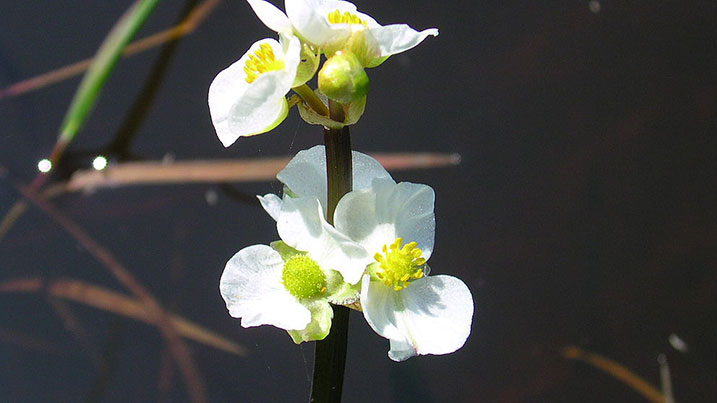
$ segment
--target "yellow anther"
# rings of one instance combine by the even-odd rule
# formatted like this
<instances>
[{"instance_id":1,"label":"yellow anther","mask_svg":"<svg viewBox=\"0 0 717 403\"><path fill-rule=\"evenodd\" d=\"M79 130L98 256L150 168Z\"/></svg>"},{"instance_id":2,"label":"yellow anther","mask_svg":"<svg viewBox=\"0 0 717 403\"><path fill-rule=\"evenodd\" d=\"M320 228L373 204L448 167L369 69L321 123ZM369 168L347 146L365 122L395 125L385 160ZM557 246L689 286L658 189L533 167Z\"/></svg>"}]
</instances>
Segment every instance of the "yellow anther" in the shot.
<instances>
[{"instance_id":1,"label":"yellow anther","mask_svg":"<svg viewBox=\"0 0 717 403\"><path fill-rule=\"evenodd\" d=\"M358 16L347 11L342 13L337 9L328 14L327 18L329 23L334 24L358 24L366 26L369 25Z\"/></svg>"},{"instance_id":2,"label":"yellow anther","mask_svg":"<svg viewBox=\"0 0 717 403\"><path fill-rule=\"evenodd\" d=\"M383 246L383 255L378 253L373 256L378 264L372 274L375 279L382 281L385 285L390 286L396 291L400 291L408 286L412 280L421 279L424 275L423 267L427 260L422 257L422 253L421 249L417 248L417 242L411 242L403 246L403 238L397 238L394 242Z\"/></svg>"},{"instance_id":3,"label":"yellow anther","mask_svg":"<svg viewBox=\"0 0 717 403\"><path fill-rule=\"evenodd\" d=\"M251 83L257 79L260 75L269 71L276 71L284 68L284 62L281 60L276 60L276 58L272 48L269 44L263 42L259 47L252 55L249 55L247 61L246 59L244 70L246 74L246 82Z\"/></svg>"}]
</instances>

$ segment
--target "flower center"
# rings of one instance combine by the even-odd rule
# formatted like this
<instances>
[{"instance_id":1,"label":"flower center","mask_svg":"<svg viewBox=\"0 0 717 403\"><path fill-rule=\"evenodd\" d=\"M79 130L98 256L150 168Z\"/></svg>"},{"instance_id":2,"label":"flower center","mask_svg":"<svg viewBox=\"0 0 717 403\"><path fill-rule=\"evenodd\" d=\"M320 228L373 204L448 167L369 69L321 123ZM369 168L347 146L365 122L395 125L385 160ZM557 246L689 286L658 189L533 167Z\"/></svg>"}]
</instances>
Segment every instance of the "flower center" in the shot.
<instances>
[{"instance_id":1,"label":"flower center","mask_svg":"<svg viewBox=\"0 0 717 403\"><path fill-rule=\"evenodd\" d=\"M374 273L374 278L378 279L388 286L392 286L396 292L407 287L412 280L419 279L424 276L423 268L427 260L422 257L422 251L417 246L417 242L411 242L402 246L403 241L402 238L397 238L392 244L383 246L383 255L377 252L374 257L379 264Z\"/></svg>"},{"instance_id":2,"label":"flower center","mask_svg":"<svg viewBox=\"0 0 717 403\"><path fill-rule=\"evenodd\" d=\"M306 255L297 255L285 262L282 274L282 280L285 287L292 295L300 299L315 297L327 291L327 285L326 276L317 263Z\"/></svg>"},{"instance_id":3,"label":"flower center","mask_svg":"<svg viewBox=\"0 0 717 403\"><path fill-rule=\"evenodd\" d=\"M342 13L337 9L328 14L328 22L332 24L358 24L366 26L368 25L365 21L358 17L358 16L347 11Z\"/></svg>"},{"instance_id":4,"label":"flower center","mask_svg":"<svg viewBox=\"0 0 717 403\"><path fill-rule=\"evenodd\" d=\"M246 81L251 84L259 76L265 72L282 70L284 67L284 62L281 60L277 60L271 46L264 42L254 53L253 55L249 55L244 68L245 73L247 74Z\"/></svg>"}]
</instances>

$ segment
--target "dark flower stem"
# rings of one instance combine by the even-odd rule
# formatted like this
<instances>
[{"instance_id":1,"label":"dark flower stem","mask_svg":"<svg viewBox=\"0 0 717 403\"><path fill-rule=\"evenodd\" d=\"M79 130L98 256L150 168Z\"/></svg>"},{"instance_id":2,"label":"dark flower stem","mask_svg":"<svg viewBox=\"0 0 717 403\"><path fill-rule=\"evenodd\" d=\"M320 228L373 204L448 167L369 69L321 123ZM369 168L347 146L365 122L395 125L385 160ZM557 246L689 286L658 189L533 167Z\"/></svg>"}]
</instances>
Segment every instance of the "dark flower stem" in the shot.
<instances>
[{"instance_id":1,"label":"dark flower stem","mask_svg":"<svg viewBox=\"0 0 717 403\"><path fill-rule=\"evenodd\" d=\"M342 306L333 306L334 314L331 330L328 336L323 340L316 342L313 380L311 396L311 402L320 403L329 403L340 402L341 398L347 347L349 309ZM324 139L326 150L328 196L327 209L327 221L333 225L333 216L338 202L344 195L352 190L352 160L350 134L349 127L338 129L324 128ZM330 119L341 122L345 120L342 105L329 101Z\"/></svg>"}]
</instances>

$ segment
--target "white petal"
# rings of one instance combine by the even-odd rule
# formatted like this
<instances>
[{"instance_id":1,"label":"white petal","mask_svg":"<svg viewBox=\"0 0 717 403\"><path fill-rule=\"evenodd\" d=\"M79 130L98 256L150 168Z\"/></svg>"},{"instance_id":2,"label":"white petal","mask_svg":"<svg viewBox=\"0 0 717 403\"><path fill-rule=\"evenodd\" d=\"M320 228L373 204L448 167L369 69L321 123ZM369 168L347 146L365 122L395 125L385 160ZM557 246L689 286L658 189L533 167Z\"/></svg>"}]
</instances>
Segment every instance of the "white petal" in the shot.
<instances>
[{"instance_id":1,"label":"white petal","mask_svg":"<svg viewBox=\"0 0 717 403\"><path fill-rule=\"evenodd\" d=\"M311 312L297 301L284 287L281 280L284 262L278 252L265 245L253 245L241 250L228 261L220 281L220 292L225 301L231 317L242 318L241 323L243 327L257 326L266 324L289 330L297 330L304 329L311 320Z\"/></svg>"},{"instance_id":2,"label":"white petal","mask_svg":"<svg viewBox=\"0 0 717 403\"><path fill-rule=\"evenodd\" d=\"M241 97L249 85L245 80L246 74L243 69L245 63L245 59L241 59L218 74L210 85L208 97L208 102L212 121L218 136L226 148L233 143L238 137L233 134L229 128L228 122L231 109L239 97Z\"/></svg>"},{"instance_id":3,"label":"white petal","mask_svg":"<svg viewBox=\"0 0 717 403\"><path fill-rule=\"evenodd\" d=\"M289 188L291 192L300 197L307 196L318 198L322 206L326 206L327 193L326 182L326 159L324 146L315 146L308 150L302 150L294 157L284 169L277 174L277 178ZM373 180L379 178L392 180L390 175L378 161L365 154L352 151L353 185L354 190L369 188Z\"/></svg>"},{"instance_id":4,"label":"white petal","mask_svg":"<svg viewBox=\"0 0 717 403\"><path fill-rule=\"evenodd\" d=\"M326 179L326 171L325 152L323 146L315 146L307 150L299 151L290 161L285 168L280 171L277 175L277 179L283 183L292 193L298 197L314 197L318 198L322 206L326 205L327 194Z\"/></svg>"},{"instance_id":5,"label":"white petal","mask_svg":"<svg viewBox=\"0 0 717 403\"><path fill-rule=\"evenodd\" d=\"M274 194L267 194L263 196L257 196L262 206L267 213L277 222L279 215L283 202L281 198Z\"/></svg>"},{"instance_id":6,"label":"white petal","mask_svg":"<svg viewBox=\"0 0 717 403\"><path fill-rule=\"evenodd\" d=\"M218 74L210 86L208 100L212 120L220 140L226 148L236 141L238 137L263 133L276 127L288 114L288 106L284 96L289 90L294 79L300 58L300 41L294 37L282 37L282 44L272 39L265 39L255 42L240 59ZM247 61L264 43L271 46L276 56L284 60L284 70L265 72L250 84L245 81L247 76L244 70Z\"/></svg>"},{"instance_id":7,"label":"white petal","mask_svg":"<svg viewBox=\"0 0 717 403\"><path fill-rule=\"evenodd\" d=\"M413 355L436 354L446 354L451 353L462 347L470 333L473 314L473 300L470 291L462 281L454 277L441 275L423 278L412 282L407 288L397 292L377 281L370 282L365 293L362 287L362 305L364 314L371 327L381 335L392 340L389 358L399 361L407 359ZM393 298L383 295L393 292ZM377 299L378 303L372 302L373 297Z\"/></svg>"},{"instance_id":8,"label":"white petal","mask_svg":"<svg viewBox=\"0 0 717 403\"><path fill-rule=\"evenodd\" d=\"M322 207L319 203L318 199L309 197L295 198L288 197L284 200L277 224L277 229L282 240L291 247L305 252L325 270L329 269L338 271L347 283L354 284L359 282L366 266L372 259L361 246L339 232L324 219Z\"/></svg>"},{"instance_id":9,"label":"white petal","mask_svg":"<svg viewBox=\"0 0 717 403\"><path fill-rule=\"evenodd\" d=\"M353 151L352 154L353 190L365 189L371 187L374 180L379 179L385 179L395 184L391 176L379 162L369 155Z\"/></svg>"},{"instance_id":10,"label":"white petal","mask_svg":"<svg viewBox=\"0 0 717 403\"><path fill-rule=\"evenodd\" d=\"M416 349L409 343L405 341L399 340L390 339L390 349L388 353L389 358L394 361L400 362L417 355Z\"/></svg>"},{"instance_id":11,"label":"white petal","mask_svg":"<svg viewBox=\"0 0 717 403\"><path fill-rule=\"evenodd\" d=\"M472 296L467 286L459 279L451 276L439 275L422 278L411 283L409 287L400 292L405 309L399 316L402 320L402 326L410 343L416 348L418 355L429 354L444 354L451 353L462 347L470 333L474 309Z\"/></svg>"},{"instance_id":12,"label":"white petal","mask_svg":"<svg viewBox=\"0 0 717 403\"><path fill-rule=\"evenodd\" d=\"M395 184L390 181L377 179L371 188L350 192L340 200L335 211L334 220L336 229L358 242L372 254L380 251L384 245L392 243L396 238L401 237L405 243L416 242L423 253L424 258L429 259L434 246L435 226L434 204L435 194L430 186L405 182Z\"/></svg>"},{"instance_id":13,"label":"white petal","mask_svg":"<svg viewBox=\"0 0 717 403\"><path fill-rule=\"evenodd\" d=\"M292 33L292 25L285 13L269 2L262 0L247 0L250 5L257 16L266 26L276 32Z\"/></svg>"},{"instance_id":14,"label":"white petal","mask_svg":"<svg viewBox=\"0 0 717 403\"><path fill-rule=\"evenodd\" d=\"M284 56L285 64L285 69L292 75L291 80L287 79L286 83L290 86L293 85L294 76L296 75L296 71L301 60L301 53L302 45L299 38L289 33L280 33L279 37Z\"/></svg>"},{"instance_id":15,"label":"white petal","mask_svg":"<svg viewBox=\"0 0 717 403\"><path fill-rule=\"evenodd\" d=\"M364 316L371 328L380 335L391 340L408 343L402 331L397 325L396 311L400 308L397 306L396 293L391 287L385 286L382 282L375 280L371 280L370 275L366 274L362 278L360 299Z\"/></svg>"},{"instance_id":16,"label":"white petal","mask_svg":"<svg viewBox=\"0 0 717 403\"><path fill-rule=\"evenodd\" d=\"M342 1L293 0L285 0L285 5L286 13L292 24L297 34L303 39L318 47L323 47L329 44L340 42L347 39L350 34L350 29L347 25L341 24L328 24L328 12L338 9L342 10L345 9L355 11L355 7L350 3Z\"/></svg>"},{"instance_id":17,"label":"white petal","mask_svg":"<svg viewBox=\"0 0 717 403\"><path fill-rule=\"evenodd\" d=\"M284 96L288 90L278 85L280 81L273 77L281 73L267 72L255 80L239 101L235 103L230 111L228 121L229 135L219 138L225 146L230 145L242 136L251 136L264 133L273 129L285 119L288 113L288 105Z\"/></svg>"},{"instance_id":18,"label":"white petal","mask_svg":"<svg viewBox=\"0 0 717 403\"><path fill-rule=\"evenodd\" d=\"M384 57L403 52L416 46L422 42L427 36L438 36L438 30L434 28L429 29L419 32L405 24L395 24L386 26L371 28L370 31L371 34L379 44L380 53L380 57Z\"/></svg>"}]
</instances>

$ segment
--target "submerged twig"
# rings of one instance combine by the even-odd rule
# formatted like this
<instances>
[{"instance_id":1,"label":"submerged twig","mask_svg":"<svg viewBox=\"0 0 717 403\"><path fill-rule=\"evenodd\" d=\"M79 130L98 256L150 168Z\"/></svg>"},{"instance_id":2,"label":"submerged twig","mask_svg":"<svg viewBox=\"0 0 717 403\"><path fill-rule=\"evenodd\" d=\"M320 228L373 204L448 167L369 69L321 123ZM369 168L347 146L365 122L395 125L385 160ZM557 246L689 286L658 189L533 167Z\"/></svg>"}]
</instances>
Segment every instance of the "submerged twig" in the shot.
<instances>
[{"instance_id":1,"label":"submerged twig","mask_svg":"<svg viewBox=\"0 0 717 403\"><path fill-rule=\"evenodd\" d=\"M662 393L643 378L637 375L622 365L606 357L591 352L585 351L576 346L568 346L562 349L562 356L565 358L583 361L605 372L624 383L649 400L655 403L666 403Z\"/></svg>"},{"instance_id":2,"label":"submerged twig","mask_svg":"<svg viewBox=\"0 0 717 403\"><path fill-rule=\"evenodd\" d=\"M10 343L29 350L57 355L63 355L68 353L68 350L62 346L56 344L55 342L22 332L4 328L0 328L0 343Z\"/></svg>"},{"instance_id":3,"label":"submerged twig","mask_svg":"<svg viewBox=\"0 0 717 403\"><path fill-rule=\"evenodd\" d=\"M48 187L43 193L43 197L52 198L68 192L87 191L99 188L141 185L207 183L271 181L276 175L289 161L291 157L273 157L269 158L226 160L199 160L166 162L160 161L114 163L101 171L89 170L79 170L74 173L69 181ZM438 168L458 165L461 160L460 154L430 153L369 153L375 158L389 171ZM27 208L25 201L18 201L5 216L0 224L0 242L14 223Z\"/></svg>"},{"instance_id":4,"label":"submerged twig","mask_svg":"<svg viewBox=\"0 0 717 403\"><path fill-rule=\"evenodd\" d=\"M157 326L156 322L142 303L135 299L114 291L79 280L66 278L51 280L36 277L7 280L0 284L0 293L20 292L25 293L35 293L45 291L51 298L58 298L82 304ZM180 336L218 349L226 352L242 356L246 354L245 348L176 314L168 314L168 318Z\"/></svg>"},{"instance_id":5,"label":"submerged twig","mask_svg":"<svg viewBox=\"0 0 717 403\"><path fill-rule=\"evenodd\" d=\"M232 182L253 182L273 180L278 172L286 166L291 157L271 157L267 158L232 160L227 160L164 162L159 161L141 162L129 162L112 165L101 171L89 170L81 170L74 173L69 181L63 185L64 191L71 192L105 187L158 184L178 184ZM371 153L387 170L423 169L457 165L461 158L456 154L422 153Z\"/></svg>"},{"instance_id":6,"label":"submerged twig","mask_svg":"<svg viewBox=\"0 0 717 403\"><path fill-rule=\"evenodd\" d=\"M0 223L0 242L7 233L21 216L27 209L27 203L22 200L19 200L10 208Z\"/></svg>"},{"instance_id":7,"label":"submerged twig","mask_svg":"<svg viewBox=\"0 0 717 403\"><path fill-rule=\"evenodd\" d=\"M660 376L662 389L662 393L665 403L675 403L669 366L667 360L666 354L659 354L657 360L660 367Z\"/></svg>"},{"instance_id":8,"label":"submerged twig","mask_svg":"<svg viewBox=\"0 0 717 403\"><path fill-rule=\"evenodd\" d=\"M32 188L23 186L16 186L19 192L29 201L44 212L74 238L123 285L129 290L141 301L151 317L155 320L161 333L165 339L184 377L190 395L193 401L206 402L206 394L200 374L197 370L188 348L177 332L173 324L164 310L159 303L146 288L139 283L129 271L116 259L112 253L101 245L90 236L75 222L35 192Z\"/></svg>"},{"instance_id":9,"label":"submerged twig","mask_svg":"<svg viewBox=\"0 0 717 403\"><path fill-rule=\"evenodd\" d=\"M48 294L47 299L50 305L63 322L65 328L75 339L86 352L95 368L98 369L101 367L101 355L92 338L90 333L75 314L66 302L61 299Z\"/></svg>"}]
</instances>

